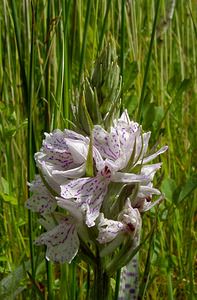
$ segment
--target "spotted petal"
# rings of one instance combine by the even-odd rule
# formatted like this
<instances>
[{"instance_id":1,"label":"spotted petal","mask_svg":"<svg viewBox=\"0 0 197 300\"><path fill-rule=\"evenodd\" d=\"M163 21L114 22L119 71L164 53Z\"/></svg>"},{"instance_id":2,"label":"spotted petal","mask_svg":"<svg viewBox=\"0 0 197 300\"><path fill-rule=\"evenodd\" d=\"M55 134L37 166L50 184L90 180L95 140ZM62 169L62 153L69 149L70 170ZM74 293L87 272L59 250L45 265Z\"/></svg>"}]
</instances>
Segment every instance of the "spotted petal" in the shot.
<instances>
[{"instance_id":1,"label":"spotted petal","mask_svg":"<svg viewBox=\"0 0 197 300\"><path fill-rule=\"evenodd\" d=\"M122 222L113 220L109 220L103 217L105 216L101 213L100 217L100 221L98 225L99 233L97 240L102 244L104 243L108 243L115 239L119 233L124 232L124 225Z\"/></svg>"},{"instance_id":2,"label":"spotted petal","mask_svg":"<svg viewBox=\"0 0 197 300\"><path fill-rule=\"evenodd\" d=\"M57 262L62 263L66 262L70 263L76 255L78 251L79 247L79 240L76 229L75 224L73 223L71 218L65 218L61 220L60 224L55 227L51 230L44 233L38 238L36 239L35 244L38 245L45 245L47 246L46 257L48 260L52 260L53 262Z\"/></svg>"},{"instance_id":3,"label":"spotted petal","mask_svg":"<svg viewBox=\"0 0 197 300\"><path fill-rule=\"evenodd\" d=\"M126 113L119 119L114 121L114 127L111 128L110 132L106 132L102 127L98 125L94 126L93 134L94 138L94 143L103 157L104 158L114 161L119 166L119 170L123 169L127 164L132 153L135 142L136 137L140 135L140 130L139 124L129 120L125 121L128 117Z\"/></svg>"},{"instance_id":4,"label":"spotted petal","mask_svg":"<svg viewBox=\"0 0 197 300\"><path fill-rule=\"evenodd\" d=\"M78 222L82 222L83 218L81 208L80 210L80 205L73 200L75 199L65 199L58 197L56 197L57 202L58 206L68 211L72 217L74 217Z\"/></svg>"},{"instance_id":5,"label":"spotted petal","mask_svg":"<svg viewBox=\"0 0 197 300\"><path fill-rule=\"evenodd\" d=\"M129 199L127 199L123 211L119 214L117 222L116 220L109 220L105 218L104 218L103 214L101 214L100 219L100 221L98 225L99 233L97 240L102 244L103 243L108 243L115 239L118 235L125 233L135 237L136 233L138 235L141 228L141 218L138 209L134 209L131 205Z\"/></svg>"},{"instance_id":6,"label":"spotted petal","mask_svg":"<svg viewBox=\"0 0 197 300\"><path fill-rule=\"evenodd\" d=\"M73 180L69 183L65 185L61 185L61 197L67 199L74 198L76 202L82 209L86 215L86 223L89 228L95 225L95 221L99 214L100 209L105 195L106 195L109 182L105 177L98 173L97 177L92 178L86 177L88 178L81 178Z\"/></svg>"},{"instance_id":7,"label":"spotted petal","mask_svg":"<svg viewBox=\"0 0 197 300\"><path fill-rule=\"evenodd\" d=\"M41 178L37 175L35 178L35 179L30 185L30 191L34 193L33 194L26 202L26 207L32 211L35 212L37 212L44 215L52 212L55 211L57 204L54 196L51 194L43 183Z\"/></svg>"},{"instance_id":8,"label":"spotted petal","mask_svg":"<svg viewBox=\"0 0 197 300\"><path fill-rule=\"evenodd\" d=\"M108 158L114 160L116 160L120 155L120 144L119 137L115 129L113 128L112 128L110 133L109 133L102 128L101 126L97 125L95 126L94 127L93 133L94 139L94 144L95 146L99 151L103 157L104 158Z\"/></svg>"},{"instance_id":9,"label":"spotted petal","mask_svg":"<svg viewBox=\"0 0 197 300\"><path fill-rule=\"evenodd\" d=\"M59 185L66 182L70 178L75 178L83 176L85 173L85 163L88 151L89 138L84 137L81 135L71 131L67 130L63 132L59 130L56 130L49 134L45 133L45 139L42 146L41 150L35 154L35 159L38 167L41 171L45 179L50 186L59 194Z\"/></svg>"}]
</instances>

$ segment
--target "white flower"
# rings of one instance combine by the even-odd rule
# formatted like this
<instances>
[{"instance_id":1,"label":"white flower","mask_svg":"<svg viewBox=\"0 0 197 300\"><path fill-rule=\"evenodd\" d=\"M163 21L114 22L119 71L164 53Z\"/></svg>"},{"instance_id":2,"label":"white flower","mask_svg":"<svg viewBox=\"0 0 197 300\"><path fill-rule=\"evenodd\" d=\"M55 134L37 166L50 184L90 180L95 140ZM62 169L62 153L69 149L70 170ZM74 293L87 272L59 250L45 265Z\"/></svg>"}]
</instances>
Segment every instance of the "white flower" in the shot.
<instances>
[{"instance_id":1,"label":"white flower","mask_svg":"<svg viewBox=\"0 0 197 300\"><path fill-rule=\"evenodd\" d=\"M98 226L99 234L97 240L102 244L111 242L117 237L123 234L129 235L134 239L137 235L138 237L141 227L141 217L139 212L138 209L132 207L129 199L127 199L123 211L119 214L117 222L116 220L109 220L105 218L103 214L100 215L100 220Z\"/></svg>"},{"instance_id":2,"label":"white flower","mask_svg":"<svg viewBox=\"0 0 197 300\"><path fill-rule=\"evenodd\" d=\"M57 226L54 222L52 216L48 216L40 222L44 225L48 231L44 233L36 239L35 244L38 245L47 245L46 258L50 261L62 263L66 262L70 263L76 255L78 251L79 247L79 240L77 232L76 222L75 219L69 216L65 217L56 215L56 221L58 222Z\"/></svg>"},{"instance_id":3,"label":"white flower","mask_svg":"<svg viewBox=\"0 0 197 300\"><path fill-rule=\"evenodd\" d=\"M137 209L141 212L144 212L151 209L153 207L158 204L162 201L164 197L163 196L159 190L153 187L152 181L155 174L157 170L161 167L161 163L156 163L158 164L147 165L143 166L141 170L141 173L147 176L150 180L147 184L143 184L139 185L139 188L137 196L133 201L132 199L132 206L135 208L139 208ZM156 201L152 202L151 203L152 197L152 195L156 195L160 196Z\"/></svg>"},{"instance_id":4,"label":"white flower","mask_svg":"<svg viewBox=\"0 0 197 300\"><path fill-rule=\"evenodd\" d=\"M153 187L153 179L157 170L161 167L161 163L146 165L152 160L167 150L166 146L154 153L148 154L148 144L151 132L143 133L141 126L137 123L130 120L126 110L121 117L115 121L109 132L105 131L100 125L94 126L92 151L93 161L93 177L86 177L86 163L90 153L90 139L70 130L56 130L49 134L46 133L41 150L34 155L40 174L30 185L30 190L34 193L26 202L27 208L40 213L43 217L40 222L47 231L36 240L36 245L47 245L47 258L55 262L66 262L70 263L77 253L79 248L79 238L85 242L89 239L87 227L97 226L99 232L97 240L102 244L108 244L103 247L101 255L105 255L121 244L127 235L131 239L132 245L138 245L141 226L141 218L140 213L148 210L163 199L159 190ZM111 214L124 204L123 210L116 213L117 218L110 220L104 217L103 211L107 212L108 208ZM128 194L122 197L121 188L127 188L130 184L135 192L131 195L128 187ZM66 211L66 216L55 211L57 205ZM151 202L153 194L160 196L156 201ZM119 186L111 183L121 183ZM119 192L116 187L120 187ZM108 203L113 208L108 207Z\"/></svg>"},{"instance_id":5,"label":"white flower","mask_svg":"<svg viewBox=\"0 0 197 300\"><path fill-rule=\"evenodd\" d=\"M41 150L35 154L35 158L37 165L41 172L48 185L58 193L59 193L60 189L60 184L65 183L68 179L72 178L76 178L85 175L87 153L88 153L89 138L85 137L70 130L63 130L65 131L56 130L49 134L45 133L45 139L43 142Z\"/></svg>"},{"instance_id":6,"label":"white flower","mask_svg":"<svg viewBox=\"0 0 197 300\"><path fill-rule=\"evenodd\" d=\"M26 207L34 212L37 212L43 215L46 214L53 212L56 208L57 206L57 202L55 198L48 190L44 184L42 180L38 174L33 182L29 184L30 188L30 191L34 193L33 194L26 202Z\"/></svg>"},{"instance_id":7,"label":"white flower","mask_svg":"<svg viewBox=\"0 0 197 300\"><path fill-rule=\"evenodd\" d=\"M95 220L99 215L102 204L108 190L108 186L110 182L128 183L140 183L141 191L145 188L152 188L151 182L156 171L160 166L160 164L149 165L147 166L143 164L148 162L167 150L167 147L163 147L158 151L150 156L146 156L147 149L150 136L150 132L142 134L142 130L138 123L129 120L129 117L126 110L122 115L120 119L114 121L114 127L112 127L109 133L100 126L98 125L94 126L93 135L94 146L98 151L99 155L97 155L96 165L97 173L95 177L91 178L80 178L61 185L61 196L65 199L69 199L71 198L81 206L86 215L86 224L90 227L95 225ZM140 173L138 174L129 173L124 171L131 159L132 159L131 165L133 169L136 165L142 165ZM152 193L157 193L158 190L152 189Z\"/></svg>"},{"instance_id":8,"label":"white flower","mask_svg":"<svg viewBox=\"0 0 197 300\"><path fill-rule=\"evenodd\" d=\"M94 126L93 134L94 138L94 144L104 158L106 158L109 163L116 165L117 170L121 170L127 167L128 162L132 157L132 166L139 164L145 164L157 157L160 154L167 150L167 146L162 147L162 148L153 154L147 156L148 143L150 138L151 132L142 133L142 129L140 125L136 122L130 121L127 111L125 110L119 119L114 121L114 125L111 129L109 133L102 128L102 127L98 125Z\"/></svg>"},{"instance_id":9,"label":"white flower","mask_svg":"<svg viewBox=\"0 0 197 300\"><path fill-rule=\"evenodd\" d=\"M103 169L97 173L96 177L91 178L89 177L76 179L72 181L65 185L61 185L61 197L65 199L73 199L81 208L85 212L86 218L86 223L89 228L95 225L95 220L99 215L103 200L108 190L108 186L110 182L128 182L137 183L143 181L147 181L147 177L143 175L139 175L126 173L122 173L116 172L111 168L111 170L105 163Z\"/></svg>"}]
</instances>

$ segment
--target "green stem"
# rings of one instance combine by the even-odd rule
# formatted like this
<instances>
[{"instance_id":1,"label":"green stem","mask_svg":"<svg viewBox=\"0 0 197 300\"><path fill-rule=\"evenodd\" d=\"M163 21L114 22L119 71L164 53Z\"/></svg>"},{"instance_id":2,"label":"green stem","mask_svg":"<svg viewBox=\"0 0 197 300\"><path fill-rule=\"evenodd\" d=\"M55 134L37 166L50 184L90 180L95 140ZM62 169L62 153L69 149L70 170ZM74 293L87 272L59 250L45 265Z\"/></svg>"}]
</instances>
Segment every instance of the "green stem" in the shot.
<instances>
[{"instance_id":1,"label":"green stem","mask_svg":"<svg viewBox=\"0 0 197 300\"><path fill-rule=\"evenodd\" d=\"M52 263L46 260L47 277L47 282L48 294L48 298L49 300L53 300L54 299L53 288L53 274Z\"/></svg>"},{"instance_id":2,"label":"green stem","mask_svg":"<svg viewBox=\"0 0 197 300\"><path fill-rule=\"evenodd\" d=\"M61 273L60 284L60 290L61 300L64 300L71 299L70 295L70 291L69 286L67 272L68 274L68 266L65 262L64 264L61 264L60 269Z\"/></svg>"},{"instance_id":3,"label":"green stem","mask_svg":"<svg viewBox=\"0 0 197 300\"><path fill-rule=\"evenodd\" d=\"M94 288L94 298L92 299L98 300L103 299L108 300L110 296L110 278L107 273L103 266L103 263L99 255L99 250L97 253L97 257L95 271L94 279L95 283Z\"/></svg>"},{"instance_id":4,"label":"green stem","mask_svg":"<svg viewBox=\"0 0 197 300\"><path fill-rule=\"evenodd\" d=\"M70 282L72 282L71 289L71 299L74 299L72 300L76 299L76 297L77 284L76 279L77 281L76 277L76 264L73 262L70 267L69 269L71 270L69 270L70 274Z\"/></svg>"},{"instance_id":5,"label":"green stem","mask_svg":"<svg viewBox=\"0 0 197 300\"><path fill-rule=\"evenodd\" d=\"M119 269L116 274L116 280L115 291L115 295L114 300L117 300L118 299L119 291L120 281L121 269Z\"/></svg>"},{"instance_id":6,"label":"green stem","mask_svg":"<svg viewBox=\"0 0 197 300\"><path fill-rule=\"evenodd\" d=\"M90 300L90 282L91 278L90 273L90 266L91 265L87 264L87 281L86 296L86 300Z\"/></svg>"}]
</instances>

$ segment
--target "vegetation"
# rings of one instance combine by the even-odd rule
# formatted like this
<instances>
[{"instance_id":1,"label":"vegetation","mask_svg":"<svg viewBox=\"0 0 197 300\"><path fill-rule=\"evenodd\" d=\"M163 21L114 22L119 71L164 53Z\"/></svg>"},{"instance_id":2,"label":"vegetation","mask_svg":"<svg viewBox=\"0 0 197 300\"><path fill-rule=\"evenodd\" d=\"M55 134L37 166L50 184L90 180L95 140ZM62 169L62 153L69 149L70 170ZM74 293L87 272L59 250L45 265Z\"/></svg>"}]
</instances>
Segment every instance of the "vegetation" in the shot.
<instances>
[{"instance_id":1,"label":"vegetation","mask_svg":"<svg viewBox=\"0 0 197 300\"><path fill-rule=\"evenodd\" d=\"M163 172L157 180L157 184L167 197L157 210L150 211L143 219L143 238L153 229L153 233L140 251L140 274L139 279L140 299L196 299L197 289L195 281L197 275L195 270L196 264L196 193L195 189L197 185L196 168L197 72L197 13L195 1L149 0L130 1L122 0L111 1L85 0L52 1L2 0L0 4L0 109L0 234L1 238L0 257L0 299L87 299L92 271L77 258L71 265L57 265L44 261L44 247L34 247L33 241L43 229L38 226L38 217L27 211L24 205L28 195L27 183L32 180L36 171L33 157L35 152L39 150L44 132L58 128L62 129L71 126L73 121L71 105L76 102L77 94L82 90L85 77L91 78L96 60L109 43L113 45L122 80L121 99L123 108L127 108L130 116L143 125L143 129L152 131L152 146L157 143L169 146L168 153L162 156Z\"/></svg>"}]
</instances>

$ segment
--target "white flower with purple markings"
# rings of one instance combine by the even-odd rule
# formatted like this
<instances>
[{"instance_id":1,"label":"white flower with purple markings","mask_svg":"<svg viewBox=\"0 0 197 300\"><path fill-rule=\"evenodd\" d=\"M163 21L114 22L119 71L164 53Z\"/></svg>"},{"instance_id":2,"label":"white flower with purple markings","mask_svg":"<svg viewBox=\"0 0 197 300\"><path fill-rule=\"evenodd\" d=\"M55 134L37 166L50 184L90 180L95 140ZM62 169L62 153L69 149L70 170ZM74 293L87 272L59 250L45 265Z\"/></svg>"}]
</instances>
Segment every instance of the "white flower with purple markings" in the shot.
<instances>
[{"instance_id":1,"label":"white flower with purple markings","mask_svg":"<svg viewBox=\"0 0 197 300\"><path fill-rule=\"evenodd\" d=\"M108 243L112 241L120 235L127 235L132 236L133 240L137 235L139 235L141 227L141 217L139 212L137 208L132 207L129 199L127 199L125 205L123 209L120 213L117 219L118 220L111 220L104 218L103 214L100 215L100 219L98 225L99 234L97 240L102 244Z\"/></svg>"},{"instance_id":2,"label":"white flower with purple markings","mask_svg":"<svg viewBox=\"0 0 197 300\"><path fill-rule=\"evenodd\" d=\"M30 185L30 191L33 193L26 202L26 207L35 212L39 213L42 217L41 222L47 231L36 240L36 245L47 245L47 258L56 262L66 262L70 263L77 254L80 247L80 240L86 244L80 251L88 250L90 244L100 243L104 253L116 246L120 246L126 236L133 240L139 241L141 225L141 213L147 211L164 199L159 190L153 187L153 181L156 171L160 169L162 163L147 164L159 155L167 150L166 146L155 152L148 153L148 145L151 132L144 133L141 126L137 122L130 121L127 111L124 111L120 118L114 121L113 126L107 131L99 125L95 125L92 131L92 139L70 130L57 130L45 135L41 150L34 155L40 174ZM154 195L159 198L155 201L151 202ZM86 168L91 168L92 172L88 173ZM125 190L126 196L120 194ZM87 173L93 176L87 177ZM119 200L123 202L117 204Z\"/></svg>"},{"instance_id":3,"label":"white flower with purple markings","mask_svg":"<svg viewBox=\"0 0 197 300\"><path fill-rule=\"evenodd\" d=\"M81 135L70 130L65 129L64 131L56 130L49 134L45 132L45 138L43 142L41 150L35 154L35 158L37 166L46 181L52 189L59 193L60 185L72 178L76 178L85 175L87 154L88 152L89 138Z\"/></svg>"},{"instance_id":4,"label":"white flower with purple markings","mask_svg":"<svg viewBox=\"0 0 197 300\"><path fill-rule=\"evenodd\" d=\"M101 126L97 125L95 126L93 131L94 139L94 144L104 158L110 163L114 165L117 170L121 170L127 167L130 159L132 158L132 162L131 166L148 163L159 155L167 150L167 146L162 147L161 149L151 155L147 155L148 143L150 138L151 132L142 133L142 129L140 125L136 122L130 121L127 111L125 110L119 119L114 121L114 125L109 132L105 131Z\"/></svg>"},{"instance_id":5,"label":"white flower with purple markings","mask_svg":"<svg viewBox=\"0 0 197 300\"><path fill-rule=\"evenodd\" d=\"M37 175L34 180L30 185L29 183L30 190L33 194L26 202L26 207L34 212L40 213L42 215L48 214L54 212L57 206L57 202L54 196L52 195L44 184L40 176L38 175Z\"/></svg>"},{"instance_id":6,"label":"white flower with purple markings","mask_svg":"<svg viewBox=\"0 0 197 300\"><path fill-rule=\"evenodd\" d=\"M62 263L66 262L70 263L76 255L78 251L79 247L79 238L77 232L76 221L73 217L69 216L54 215L53 218L50 216L48 216L49 220L41 221L47 231L37 238L35 242L36 245L47 245L46 258L49 260ZM53 222L55 218L56 223Z\"/></svg>"},{"instance_id":7,"label":"white flower with purple markings","mask_svg":"<svg viewBox=\"0 0 197 300\"><path fill-rule=\"evenodd\" d=\"M86 223L89 228L95 225L95 221L99 215L102 204L105 196L106 196L110 182L138 183L143 182L147 182L148 178L143 175L115 172L112 166L107 165L103 165L103 169L97 173L95 177L91 178L89 177L76 179L72 181L65 185L61 185L61 197L65 199L71 199L80 205L85 214L86 218Z\"/></svg>"}]
</instances>

